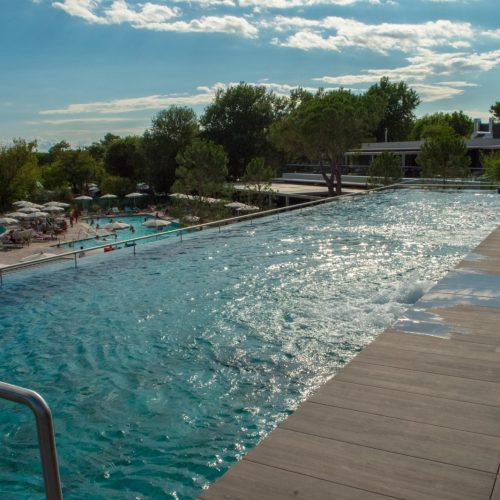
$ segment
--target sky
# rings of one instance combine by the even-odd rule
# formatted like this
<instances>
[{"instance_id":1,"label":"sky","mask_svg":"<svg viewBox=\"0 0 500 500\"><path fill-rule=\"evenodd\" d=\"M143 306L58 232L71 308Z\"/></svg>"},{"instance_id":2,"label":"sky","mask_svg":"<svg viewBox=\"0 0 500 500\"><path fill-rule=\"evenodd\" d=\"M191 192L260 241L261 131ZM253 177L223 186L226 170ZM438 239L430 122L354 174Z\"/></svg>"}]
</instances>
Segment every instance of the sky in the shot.
<instances>
[{"instance_id":1,"label":"sky","mask_svg":"<svg viewBox=\"0 0 500 500\"><path fill-rule=\"evenodd\" d=\"M262 85L279 94L288 95L290 90L299 86L311 90L345 88L361 93L385 76L396 82L403 80L420 94L422 102L415 112L419 116L433 112L462 110L471 117L488 119L490 105L500 100L500 29L499 0L52 0L0 0L0 144L7 144L14 138L36 139L41 151L64 139L77 148L99 140L108 132L121 136L141 134L149 127L155 114L171 105L189 105L200 115L213 98L215 91L241 82Z\"/></svg>"}]
</instances>

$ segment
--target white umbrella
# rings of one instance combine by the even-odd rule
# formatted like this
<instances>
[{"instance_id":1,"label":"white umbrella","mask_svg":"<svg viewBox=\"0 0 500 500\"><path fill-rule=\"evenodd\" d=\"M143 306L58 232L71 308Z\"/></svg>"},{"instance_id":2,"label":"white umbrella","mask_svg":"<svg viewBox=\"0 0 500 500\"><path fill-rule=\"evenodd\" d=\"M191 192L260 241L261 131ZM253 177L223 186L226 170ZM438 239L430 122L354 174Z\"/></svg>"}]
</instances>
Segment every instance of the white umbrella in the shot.
<instances>
[{"instance_id":1,"label":"white umbrella","mask_svg":"<svg viewBox=\"0 0 500 500\"><path fill-rule=\"evenodd\" d=\"M18 220L10 217L0 217L0 224L8 225L11 224L17 224L18 222Z\"/></svg>"},{"instance_id":2,"label":"white umbrella","mask_svg":"<svg viewBox=\"0 0 500 500\"><path fill-rule=\"evenodd\" d=\"M21 215L25 216L27 214L25 214L21 212L12 212L4 215L5 217L12 218L22 218Z\"/></svg>"},{"instance_id":3,"label":"white umbrella","mask_svg":"<svg viewBox=\"0 0 500 500\"><path fill-rule=\"evenodd\" d=\"M246 205L243 207L241 207L237 210L242 211L256 211L261 209L257 206Z\"/></svg>"},{"instance_id":4,"label":"white umbrella","mask_svg":"<svg viewBox=\"0 0 500 500\"><path fill-rule=\"evenodd\" d=\"M49 216L50 215L46 212L37 211L28 214L28 218L41 218Z\"/></svg>"},{"instance_id":5,"label":"white umbrella","mask_svg":"<svg viewBox=\"0 0 500 500\"><path fill-rule=\"evenodd\" d=\"M20 207L18 210L18 212L27 213L31 213L39 211L39 209L31 206L23 206L25 207Z\"/></svg>"},{"instance_id":6,"label":"white umbrella","mask_svg":"<svg viewBox=\"0 0 500 500\"><path fill-rule=\"evenodd\" d=\"M80 195L82 196L75 197L74 200L79 201L89 201L93 200L93 198L89 196L85 195Z\"/></svg>"},{"instance_id":7,"label":"white umbrella","mask_svg":"<svg viewBox=\"0 0 500 500\"><path fill-rule=\"evenodd\" d=\"M53 206L64 208L67 208L71 205L63 202L51 201L44 204L46 207Z\"/></svg>"},{"instance_id":8,"label":"white umbrella","mask_svg":"<svg viewBox=\"0 0 500 500\"><path fill-rule=\"evenodd\" d=\"M130 225L122 222L116 221L117 222L113 222L103 225L102 227L107 230L116 230L125 229L130 227Z\"/></svg>"},{"instance_id":9,"label":"white umbrella","mask_svg":"<svg viewBox=\"0 0 500 500\"><path fill-rule=\"evenodd\" d=\"M21 259L20 258L20 262L27 262L41 259L56 256L56 254L46 252L42 251L36 253L25 257Z\"/></svg>"},{"instance_id":10,"label":"white umbrella","mask_svg":"<svg viewBox=\"0 0 500 500\"><path fill-rule=\"evenodd\" d=\"M22 212L16 212L16 217L19 219L25 219L30 218L30 214ZM10 215L12 215L11 213Z\"/></svg>"},{"instance_id":11,"label":"white umbrella","mask_svg":"<svg viewBox=\"0 0 500 500\"><path fill-rule=\"evenodd\" d=\"M118 196L113 194L105 194L100 197L100 199L113 199L118 198Z\"/></svg>"},{"instance_id":12,"label":"white umbrella","mask_svg":"<svg viewBox=\"0 0 500 500\"><path fill-rule=\"evenodd\" d=\"M133 192L126 195L124 196L127 198L132 198L134 201L134 208L136 205L136 198L139 198L145 196L143 193L135 192Z\"/></svg>"},{"instance_id":13,"label":"white umbrella","mask_svg":"<svg viewBox=\"0 0 500 500\"><path fill-rule=\"evenodd\" d=\"M50 205L43 208L48 212L64 212L64 208L59 206L54 205Z\"/></svg>"},{"instance_id":14,"label":"white umbrella","mask_svg":"<svg viewBox=\"0 0 500 500\"><path fill-rule=\"evenodd\" d=\"M236 201L223 205L228 208L233 208L237 210L244 211L250 211L259 210L259 207L249 205L239 202Z\"/></svg>"},{"instance_id":15,"label":"white umbrella","mask_svg":"<svg viewBox=\"0 0 500 500\"><path fill-rule=\"evenodd\" d=\"M28 206L32 205L32 203L28 201L24 200L20 200L22 201L17 201L13 203L13 206L19 207L24 206Z\"/></svg>"},{"instance_id":16,"label":"white umbrella","mask_svg":"<svg viewBox=\"0 0 500 500\"><path fill-rule=\"evenodd\" d=\"M224 205L226 208L232 208L236 209L240 208L247 205L244 205L246 204L236 201L232 202L231 202Z\"/></svg>"},{"instance_id":17,"label":"white umbrella","mask_svg":"<svg viewBox=\"0 0 500 500\"><path fill-rule=\"evenodd\" d=\"M159 219L150 219L146 221L141 224L146 227L157 228L163 227L167 226L171 224L171 221Z\"/></svg>"}]
</instances>

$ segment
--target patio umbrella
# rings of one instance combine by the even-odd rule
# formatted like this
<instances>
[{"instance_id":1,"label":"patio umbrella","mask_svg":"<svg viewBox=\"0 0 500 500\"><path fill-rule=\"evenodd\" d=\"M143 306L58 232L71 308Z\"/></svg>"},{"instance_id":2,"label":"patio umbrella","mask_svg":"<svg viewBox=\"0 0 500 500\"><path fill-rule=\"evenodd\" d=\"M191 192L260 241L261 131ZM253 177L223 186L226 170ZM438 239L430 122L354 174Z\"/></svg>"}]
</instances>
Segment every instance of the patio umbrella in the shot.
<instances>
[{"instance_id":1,"label":"patio umbrella","mask_svg":"<svg viewBox=\"0 0 500 500\"><path fill-rule=\"evenodd\" d=\"M157 219L151 219L142 223L143 226L148 227L155 228L159 228L167 226L171 224L171 221L167 220Z\"/></svg>"},{"instance_id":2,"label":"patio umbrella","mask_svg":"<svg viewBox=\"0 0 500 500\"><path fill-rule=\"evenodd\" d=\"M17 224L18 222L18 220L10 217L0 217L0 224L7 225L13 224Z\"/></svg>"},{"instance_id":3,"label":"patio umbrella","mask_svg":"<svg viewBox=\"0 0 500 500\"><path fill-rule=\"evenodd\" d=\"M66 208L70 207L70 204L62 202L52 201L51 201L44 204L45 207L54 206L60 207L62 208Z\"/></svg>"},{"instance_id":4,"label":"patio umbrella","mask_svg":"<svg viewBox=\"0 0 500 500\"><path fill-rule=\"evenodd\" d=\"M22 214L23 216L27 214L25 214L21 212L12 212L4 215L4 217L13 218L17 219L22 218L21 215Z\"/></svg>"},{"instance_id":5,"label":"patio umbrella","mask_svg":"<svg viewBox=\"0 0 500 500\"><path fill-rule=\"evenodd\" d=\"M56 254L46 252L42 251L36 253L25 257L21 259L20 258L20 262L28 262L37 260L45 258L52 257L56 256Z\"/></svg>"},{"instance_id":6,"label":"patio umbrella","mask_svg":"<svg viewBox=\"0 0 500 500\"><path fill-rule=\"evenodd\" d=\"M50 212L64 212L64 208L59 206L53 205L49 205L44 208L45 211Z\"/></svg>"},{"instance_id":7,"label":"patio umbrella","mask_svg":"<svg viewBox=\"0 0 500 500\"><path fill-rule=\"evenodd\" d=\"M255 206L248 205L240 202L235 201L224 205L226 207L235 209L239 211L250 211L259 210L259 207Z\"/></svg>"},{"instance_id":8,"label":"patio umbrella","mask_svg":"<svg viewBox=\"0 0 500 500\"><path fill-rule=\"evenodd\" d=\"M104 229L109 230L116 230L125 229L130 227L130 225L122 222L117 221L115 222L108 223L102 226Z\"/></svg>"},{"instance_id":9,"label":"patio umbrella","mask_svg":"<svg viewBox=\"0 0 500 500\"><path fill-rule=\"evenodd\" d=\"M16 218L21 219L26 219L30 218L30 214L22 212L15 212L16 216ZM12 215L14 214L9 214Z\"/></svg>"},{"instance_id":10,"label":"patio umbrella","mask_svg":"<svg viewBox=\"0 0 500 500\"><path fill-rule=\"evenodd\" d=\"M21 200L13 203L13 206L19 207L24 206L28 206L32 204L31 202L25 200Z\"/></svg>"},{"instance_id":11,"label":"patio umbrella","mask_svg":"<svg viewBox=\"0 0 500 500\"><path fill-rule=\"evenodd\" d=\"M107 199L109 200L108 205L108 209L111 205L111 200L114 199L118 198L118 196L110 193L109 193L101 196L100 199Z\"/></svg>"},{"instance_id":12,"label":"patio umbrella","mask_svg":"<svg viewBox=\"0 0 500 500\"><path fill-rule=\"evenodd\" d=\"M74 200L77 201L91 201L93 198L89 196L85 195L80 195L82 196L75 197Z\"/></svg>"},{"instance_id":13,"label":"patio umbrella","mask_svg":"<svg viewBox=\"0 0 500 500\"><path fill-rule=\"evenodd\" d=\"M26 206L18 208L17 212L27 213L27 214L39 211L39 209L31 206Z\"/></svg>"},{"instance_id":14,"label":"patio umbrella","mask_svg":"<svg viewBox=\"0 0 500 500\"><path fill-rule=\"evenodd\" d=\"M139 198L145 196L143 193L135 192L133 192L126 195L125 196L126 198L130 198L134 200L134 207L136 207L136 198Z\"/></svg>"},{"instance_id":15,"label":"patio umbrella","mask_svg":"<svg viewBox=\"0 0 500 500\"><path fill-rule=\"evenodd\" d=\"M48 216L50 215L46 212L37 211L28 214L28 218L43 218Z\"/></svg>"}]
</instances>

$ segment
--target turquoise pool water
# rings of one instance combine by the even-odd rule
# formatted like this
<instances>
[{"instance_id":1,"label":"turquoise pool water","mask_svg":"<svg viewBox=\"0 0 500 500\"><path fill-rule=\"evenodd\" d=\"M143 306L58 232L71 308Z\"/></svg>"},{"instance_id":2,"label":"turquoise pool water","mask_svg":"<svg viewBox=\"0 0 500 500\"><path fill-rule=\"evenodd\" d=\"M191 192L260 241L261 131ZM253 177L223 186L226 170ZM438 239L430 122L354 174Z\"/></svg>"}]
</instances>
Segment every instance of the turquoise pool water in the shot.
<instances>
[{"instance_id":1,"label":"turquoise pool water","mask_svg":"<svg viewBox=\"0 0 500 500\"><path fill-rule=\"evenodd\" d=\"M139 247L135 259L130 248L79 260L77 271L68 262L29 273L6 276L0 292L1 357L0 380L36 389L46 398L53 411L65 498L195 498L208 483L214 480L295 408L313 389L326 380L488 234L499 220L500 195L468 192L427 192L407 190L354 198L222 229L192 233L181 240L172 238ZM29 411L0 400L0 497L5 498L43 498L43 490L33 420Z\"/></svg>"},{"instance_id":2,"label":"turquoise pool water","mask_svg":"<svg viewBox=\"0 0 500 500\"><path fill-rule=\"evenodd\" d=\"M115 244L125 240L142 236L157 234L161 231L169 231L180 227L180 224L173 222L160 230L141 225L146 220L155 219L151 216L140 215L135 216L104 217L84 220L90 227L90 231L80 231L77 242L65 243L59 246L71 249L74 248L88 248L109 243ZM120 221L134 227L134 232L127 228L116 231L116 238L112 235L102 236L97 239L93 238L94 232L98 224L101 229L107 224L114 221L116 222ZM139 240L136 244L148 243L152 240ZM168 236L159 236L159 238L164 238ZM90 220L93 223L90 225Z\"/></svg>"}]
</instances>

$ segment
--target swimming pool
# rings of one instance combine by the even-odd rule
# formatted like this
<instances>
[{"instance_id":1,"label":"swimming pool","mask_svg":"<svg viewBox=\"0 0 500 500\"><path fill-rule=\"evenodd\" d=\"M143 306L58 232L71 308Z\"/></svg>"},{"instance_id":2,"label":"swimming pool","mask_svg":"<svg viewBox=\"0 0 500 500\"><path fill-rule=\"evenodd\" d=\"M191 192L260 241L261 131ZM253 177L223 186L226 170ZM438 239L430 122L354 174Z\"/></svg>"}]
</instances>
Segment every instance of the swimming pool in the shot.
<instances>
[{"instance_id":1,"label":"swimming pool","mask_svg":"<svg viewBox=\"0 0 500 500\"><path fill-rule=\"evenodd\" d=\"M180 227L180 223L172 222L160 230L155 228L147 227L141 224L147 220L154 219L154 216L136 215L134 216L105 217L88 219L84 220L90 226L88 231L82 230L78 236L77 241L61 244L60 246L66 248L88 248L104 244L108 242L114 244L125 240L143 236L156 234L162 231L169 231ZM114 234L110 234L102 236L102 231L107 232L102 228L111 222L123 222L133 228L133 231L128 228L116 230ZM100 228L101 235L98 239L91 237L95 235L96 228ZM148 243L154 240L140 240L136 244ZM169 235L165 235L158 238L164 238Z\"/></svg>"},{"instance_id":2,"label":"swimming pool","mask_svg":"<svg viewBox=\"0 0 500 500\"><path fill-rule=\"evenodd\" d=\"M65 263L26 274L9 275L0 291L0 323L3 327L0 379L38 390L52 406L65 498L193 498L290 413L307 394L336 371L493 229L498 220L500 195L468 192L429 192L406 190L348 199L257 221L189 234L182 243L175 237L140 247L136 257L124 250L80 260L76 271ZM42 499L43 491L34 425L30 413L0 400L0 434L2 453L0 460L0 494Z\"/></svg>"}]
</instances>

